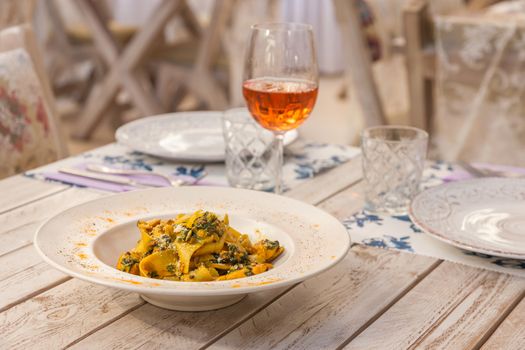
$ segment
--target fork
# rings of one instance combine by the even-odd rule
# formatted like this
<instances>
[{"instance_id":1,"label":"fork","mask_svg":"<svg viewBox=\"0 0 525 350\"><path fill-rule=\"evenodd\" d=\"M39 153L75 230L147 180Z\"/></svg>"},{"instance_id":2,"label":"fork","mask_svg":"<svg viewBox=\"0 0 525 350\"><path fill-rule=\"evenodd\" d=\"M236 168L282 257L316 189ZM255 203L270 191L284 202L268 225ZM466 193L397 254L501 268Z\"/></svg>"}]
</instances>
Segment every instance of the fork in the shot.
<instances>
[{"instance_id":1,"label":"fork","mask_svg":"<svg viewBox=\"0 0 525 350\"><path fill-rule=\"evenodd\" d=\"M471 175L474 177L496 177L519 178L524 178L524 175L514 173L494 170L484 168L483 170L476 167L467 162L459 161L458 164Z\"/></svg>"},{"instance_id":2,"label":"fork","mask_svg":"<svg viewBox=\"0 0 525 350\"><path fill-rule=\"evenodd\" d=\"M174 187L178 187L183 185L187 183L187 181L179 179L173 179L166 175L160 173L154 172L143 171L128 169L117 169L106 166L99 164L89 164L85 167L90 171L107 174L126 175L150 175L157 176L163 178L170 183L170 185ZM196 178L196 182L199 180L206 175L206 172L202 172L200 176Z\"/></svg>"},{"instance_id":3,"label":"fork","mask_svg":"<svg viewBox=\"0 0 525 350\"><path fill-rule=\"evenodd\" d=\"M472 176L475 177L485 177L490 176L483 171L477 168L476 168L469 163L464 161L458 161L458 165L461 167L468 173Z\"/></svg>"}]
</instances>

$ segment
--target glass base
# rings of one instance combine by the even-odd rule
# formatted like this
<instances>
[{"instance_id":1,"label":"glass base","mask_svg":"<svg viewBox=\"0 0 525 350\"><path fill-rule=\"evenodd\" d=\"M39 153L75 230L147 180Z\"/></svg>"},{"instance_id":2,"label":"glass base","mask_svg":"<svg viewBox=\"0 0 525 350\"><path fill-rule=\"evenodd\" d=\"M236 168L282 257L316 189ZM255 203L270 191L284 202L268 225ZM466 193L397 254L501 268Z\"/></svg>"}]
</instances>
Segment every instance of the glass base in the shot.
<instances>
[{"instance_id":1,"label":"glass base","mask_svg":"<svg viewBox=\"0 0 525 350\"><path fill-rule=\"evenodd\" d=\"M273 181L261 182L255 182L254 184L253 180L251 180L244 182L242 181L233 183L229 181L230 186L237 188L256 190L263 191L273 191L275 187L275 185Z\"/></svg>"},{"instance_id":2,"label":"glass base","mask_svg":"<svg viewBox=\"0 0 525 350\"><path fill-rule=\"evenodd\" d=\"M408 214L409 204L392 207L380 206L367 202L364 207L365 211L369 213L376 214L380 214L387 215L391 216L406 215Z\"/></svg>"}]
</instances>

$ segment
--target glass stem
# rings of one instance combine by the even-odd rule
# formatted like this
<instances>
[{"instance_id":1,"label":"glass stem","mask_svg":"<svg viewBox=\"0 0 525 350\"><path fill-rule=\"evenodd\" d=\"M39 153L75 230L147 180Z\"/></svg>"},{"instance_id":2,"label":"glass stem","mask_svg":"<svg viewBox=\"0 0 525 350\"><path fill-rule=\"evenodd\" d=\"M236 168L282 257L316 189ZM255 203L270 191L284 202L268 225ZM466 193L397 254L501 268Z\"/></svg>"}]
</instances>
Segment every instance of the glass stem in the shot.
<instances>
[{"instance_id":1,"label":"glass stem","mask_svg":"<svg viewBox=\"0 0 525 350\"><path fill-rule=\"evenodd\" d=\"M284 155L283 145L284 133L276 133L275 135L277 143L277 149L278 165L275 182L275 188L274 192L279 195L282 194L282 187L283 167L284 163L283 159Z\"/></svg>"}]
</instances>

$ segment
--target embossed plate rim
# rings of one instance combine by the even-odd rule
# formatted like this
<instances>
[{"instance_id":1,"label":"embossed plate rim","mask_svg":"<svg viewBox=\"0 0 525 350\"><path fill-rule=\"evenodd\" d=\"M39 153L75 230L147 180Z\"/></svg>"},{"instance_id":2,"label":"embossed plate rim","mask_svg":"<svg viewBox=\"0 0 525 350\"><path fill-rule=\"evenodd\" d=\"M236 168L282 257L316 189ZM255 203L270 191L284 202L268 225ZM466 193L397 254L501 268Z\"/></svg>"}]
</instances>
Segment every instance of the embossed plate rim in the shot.
<instances>
[{"instance_id":1,"label":"embossed plate rim","mask_svg":"<svg viewBox=\"0 0 525 350\"><path fill-rule=\"evenodd\" d=\"M444 191L453 187L464 186L472 186L474 185L482 191L487 190L487 183L492 183L496 181L502 182L517 183L525 189L525 179L511 178L486 177L480 178L469 179L446 183L438 186L429 188L417 194L410 203L408 214L413 223L420 227L425 233L441 241L459 248L475 252L501 257L521 260L525 259L525 253L522 249L513 251L497 249L484 245L485 240L478 240L479 244L473 244L460 239L455 235L448 232L437 230L428 223L428 220L420 215L418 205L420 201L426 199L425 197L434 195L438 191Z\"/></svg>"},{"instance_id":2,"label":"embossed plate rim","mask_svg":"<svg viewBox=\"0 0 525 350\"><path fill-rule=\"evenodd\" d=\"M232 188L197 187L161 188L133 191L100 198L72 207L47 220L37 231L34 242L37 251L47 263L67 274L96 284L150 295L185 296L211 296L244 294L291 285L312 277L330 268L344 258L350 246L350 237L341 222L331 215L312 205L290 198L264 192ZM261 274L235 280L206 282L180 282L154 279L128 274L100 262L92 246L96 239L113 228L141 218L194 211L198 209L224 212L277 227L288 235L295 246L288 259L280 266Z\"/></svg>"},{"instance_id":3,"label":"embossed plate rim","mask_svg":"<svg viewBox=\"0 0 525 350\"><path fill-rule=\"evenodd\" d=\"M190 111L186 112L178 112L166 113L142 118L132 121L121 126L115 131L115 138L117 142L134 150L154 156L166 159L179 161L202 162L219 162L224 161L225 157L224 143L218 144L210 148L208 154L203 154L187 152L170 152L163 148L158 144L146 143L138 139L129 136L131 130L146 128L156 123L162 123L171 118L180 118L179 122L184 122L184 119L199 118L208 118L212 121L214 125L221 125L221 119L224 113L221 111ZM287 146L297 139L299 135L297 130L291 130L285 134L284 145ZM222 139L222 128L218 128L216 132ZM202 125L203 129L210 128L206 125Z\"/></svg>"}]
</instances>

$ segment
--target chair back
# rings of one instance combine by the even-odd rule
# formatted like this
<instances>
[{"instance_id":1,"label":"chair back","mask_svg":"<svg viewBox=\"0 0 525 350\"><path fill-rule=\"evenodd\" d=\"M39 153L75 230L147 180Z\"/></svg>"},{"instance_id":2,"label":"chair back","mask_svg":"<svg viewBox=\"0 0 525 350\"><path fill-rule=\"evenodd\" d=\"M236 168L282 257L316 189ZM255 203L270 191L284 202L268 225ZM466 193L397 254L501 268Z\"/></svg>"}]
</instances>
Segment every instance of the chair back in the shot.
<instances>
[{"instance_id":1,"label":"chair back","mask_svg":"<svg viewBox=\"0 0 525 350\"><path fill-rule=\"evenodd\" d=\"M26 23L30 23L33 17L35 9L36 0L0 0L0 30L8 27L22 24Z\"/></svg>"},{"instance_id":2,"label":"chair back","mask_svg":"<svg viewBox=\"0 0 525 350\"><path fill-rule=\"evenodd\" d=\"M525 24L523 13L516 11L497 13L490 8L477 12L467 12L463 10L432 13L429 0L410 0L404 12L408 84L411 100L410 120L412 124L430 130L434 156L443 160L498 163L519 166L525 166L525 154L517 151L525 148L525 121L523 117L525 88L523 73L525 66L525 51L523 43ZM469 9L475 4L471 0Z\"/></svg>"},{"instance_id":3,"label":"chair back","mask_svg":"<svg viewBox=\"0 0 525 350\"><path fill-rule=\"evenodd\" d=\"M25 25L11 28L0 31L0 178L12 175L54 161L67 155L65 144L60 132L57 120L53 97L33 35L30 27Z\"/></svg>"},{"instance_id":4,"label":"chair back","mask_svg":"<svg viewBox=\"0 0 525 350\"><path fill-rule=\"evenodd\" d=\"M372 66L369 47L366 46L364 41L365 35L361 23L361 19L357 8L358 4L354 1L338 0L333 0L336 16L343 38L343 52L346 63L347 61L345 70L349 77L354 87L355 94L363 112L364 120L365 127L387 124L382 104L376 84L373 77Z\"/></svg>"},{"instance_id":5,"label":"chair back","mask_svg":"<svg viewBox=\"0 0 525 350\"><path fill-rule=\"evenodd\" d=\"M435 134L435 140L442 158L446 160L462 160L499 163L518 166L525 166L525 155L522 151L525 146L525 119L523 113L525 109L525 48L524 44L525 32L525 22L513 20L512 16L492 17L486 15L477 17L457 15L435 18L437 71L435 85L435 116L433 126Z\"/></svg>"}]
</instances>

